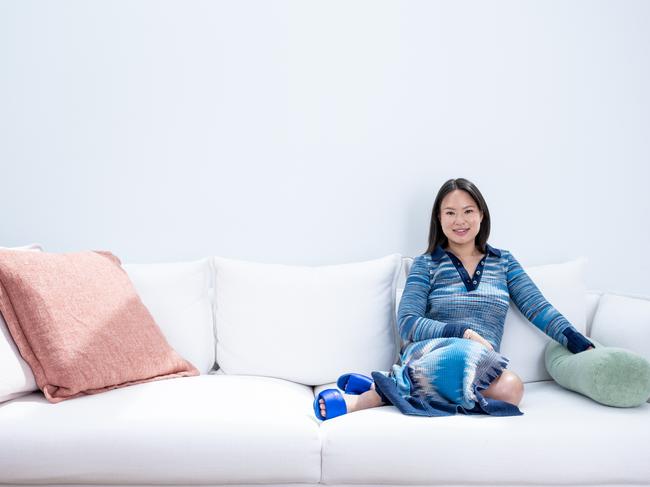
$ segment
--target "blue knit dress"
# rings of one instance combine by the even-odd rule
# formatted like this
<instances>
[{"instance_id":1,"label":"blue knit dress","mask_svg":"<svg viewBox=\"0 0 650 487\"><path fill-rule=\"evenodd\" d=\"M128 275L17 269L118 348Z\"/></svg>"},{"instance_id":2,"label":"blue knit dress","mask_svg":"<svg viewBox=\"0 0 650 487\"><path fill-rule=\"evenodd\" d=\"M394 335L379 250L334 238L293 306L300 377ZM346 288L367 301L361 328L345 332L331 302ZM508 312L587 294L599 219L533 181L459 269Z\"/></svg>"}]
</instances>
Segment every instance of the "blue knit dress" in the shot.
<instances>
[{"instance_id":1,"label":"blue knit dress","mask_svg":"<svg viewBox=\"0 0 650 487\"><path fill-rule=\"evenodd\" d=\"M398 309L398 327L402 343L399 362L389 371L372 371L376 390L386 404L394 404L403 414L425 416L440 416L461 413L506 416L523 414L518 407L506 402L484 397L481 393L507 367L508 359L499 353L506 314L511 300L531 323L574 353L582 351L593 344L581 334L548 302L511 253L486 245L486 254L477 266L474 276L469 276L459 259L452 253L438 246L432 254L415 256ZM461 338L468 328L473 329L493 345L494 352L477 342Z\"/></svg>"}]
</instances>

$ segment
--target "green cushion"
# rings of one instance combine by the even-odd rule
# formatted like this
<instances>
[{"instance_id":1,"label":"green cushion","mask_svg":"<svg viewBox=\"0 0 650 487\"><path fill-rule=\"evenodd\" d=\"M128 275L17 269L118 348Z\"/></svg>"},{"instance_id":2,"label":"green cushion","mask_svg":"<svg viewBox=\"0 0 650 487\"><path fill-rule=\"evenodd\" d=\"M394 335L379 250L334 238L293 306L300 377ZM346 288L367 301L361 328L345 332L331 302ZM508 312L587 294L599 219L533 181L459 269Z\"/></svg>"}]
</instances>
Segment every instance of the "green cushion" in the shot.
<instances>
[{"instance_id":1,"label":"green cushion","mask_svg":"<svg viewBox=\"0 0 650 487\"><path fill-rule=\"evenodd\" d=\"M638 406L646 402L650 396L650 362L640 355L622 348L606 347L590 338L596 348L576 354L572 353L556 342L552 340L548 343L545 353L545 364L550 375L557 383L567 389L577 392L605 405L619 407L633 407Z\"/></svg>"}]
</instances>

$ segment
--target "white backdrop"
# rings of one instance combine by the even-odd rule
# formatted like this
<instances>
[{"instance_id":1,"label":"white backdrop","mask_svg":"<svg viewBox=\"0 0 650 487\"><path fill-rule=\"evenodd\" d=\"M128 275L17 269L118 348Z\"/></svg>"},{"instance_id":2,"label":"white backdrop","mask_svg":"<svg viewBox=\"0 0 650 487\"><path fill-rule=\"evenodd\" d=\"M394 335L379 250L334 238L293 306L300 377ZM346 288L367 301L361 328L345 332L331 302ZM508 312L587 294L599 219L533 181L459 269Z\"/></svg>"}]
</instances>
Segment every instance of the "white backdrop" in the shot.
<instances>
[{"instance_id":1,"label":"white backdrop","mask_svg":"<svg viewBox=\"0 0 650 487\"><path fill-rule=\"evenodd\" d=\"M108 248L126 262L185 260L213 255L290 264L329 264L369 259L395 252L413 256L426 250L430 212L436 190L450 176L473 179L487 199L493 218L491 245L511 250L525 266L557 262L584 255L590 259L589 288L650 296L649 232L650 87L650 1L506 1L500 2L240 0L224 1L58 1L0 0L0 118L1 210L0 246L40 242L49 252Z\"/></svg>"}]
</instances>

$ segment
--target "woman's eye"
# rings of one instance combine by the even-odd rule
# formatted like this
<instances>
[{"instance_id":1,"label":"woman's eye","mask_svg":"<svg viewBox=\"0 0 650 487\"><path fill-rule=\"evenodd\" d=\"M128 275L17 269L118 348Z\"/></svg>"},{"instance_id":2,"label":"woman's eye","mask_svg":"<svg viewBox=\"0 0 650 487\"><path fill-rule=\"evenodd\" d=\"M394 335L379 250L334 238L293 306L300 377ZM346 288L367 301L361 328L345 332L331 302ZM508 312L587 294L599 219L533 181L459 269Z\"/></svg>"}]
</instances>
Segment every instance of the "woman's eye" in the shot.
<instances>
[{"instance_id":1,"label":"woman's eye","mask_svg":"<svg viewBox=\"0 0 650 487\"><path fill-rule=\"evenodd\" d=\"M449 216L453 215L453 212L448 212L450 211L446 212L446 215L450 215Z\"/></svg>"},{"instance_id":2,"label":"woman's eye","mask_svg":"<svg viewBox=\"0 0 650 487\"><path fill-rule=\"evenodd\" d=\"M474 211L470 209L465 211L467 212L465 213L470 213Z\"/></svg>"}]
</instances>

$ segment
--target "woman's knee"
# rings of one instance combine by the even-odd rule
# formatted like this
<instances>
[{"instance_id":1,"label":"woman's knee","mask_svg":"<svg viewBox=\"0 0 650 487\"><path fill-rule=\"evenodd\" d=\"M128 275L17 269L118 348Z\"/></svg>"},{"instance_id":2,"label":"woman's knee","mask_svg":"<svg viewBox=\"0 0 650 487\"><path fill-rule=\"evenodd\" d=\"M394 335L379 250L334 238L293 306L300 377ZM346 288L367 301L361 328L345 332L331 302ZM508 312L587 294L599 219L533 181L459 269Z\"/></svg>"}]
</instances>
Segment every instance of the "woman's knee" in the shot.
<instances>
[{"instance_id":1,"label":"woman's knee","mask_svg":"<svg viewBox=\"0 0 650 487\"><path fill-rule=\"evenodd\" d=\"M507 391L508 395L511 400L506 400L506 401L516 405L520 403L523 397L524 391L524 385L522 380L514 373L510 371L504 371L507 372Z\"/></svg>"},{"instance_id":2,"label":"woman's knee","mask_svg":"<svg viewBox=\"0 0 650 487\"><path fill-rule=\"evenodd\" d=\"M520 403L522 399L524 391L524 385L520 378L513 372L506 370L494 381L486 391L486 396L516 405Z\"/></svg>"}]
</instances>

